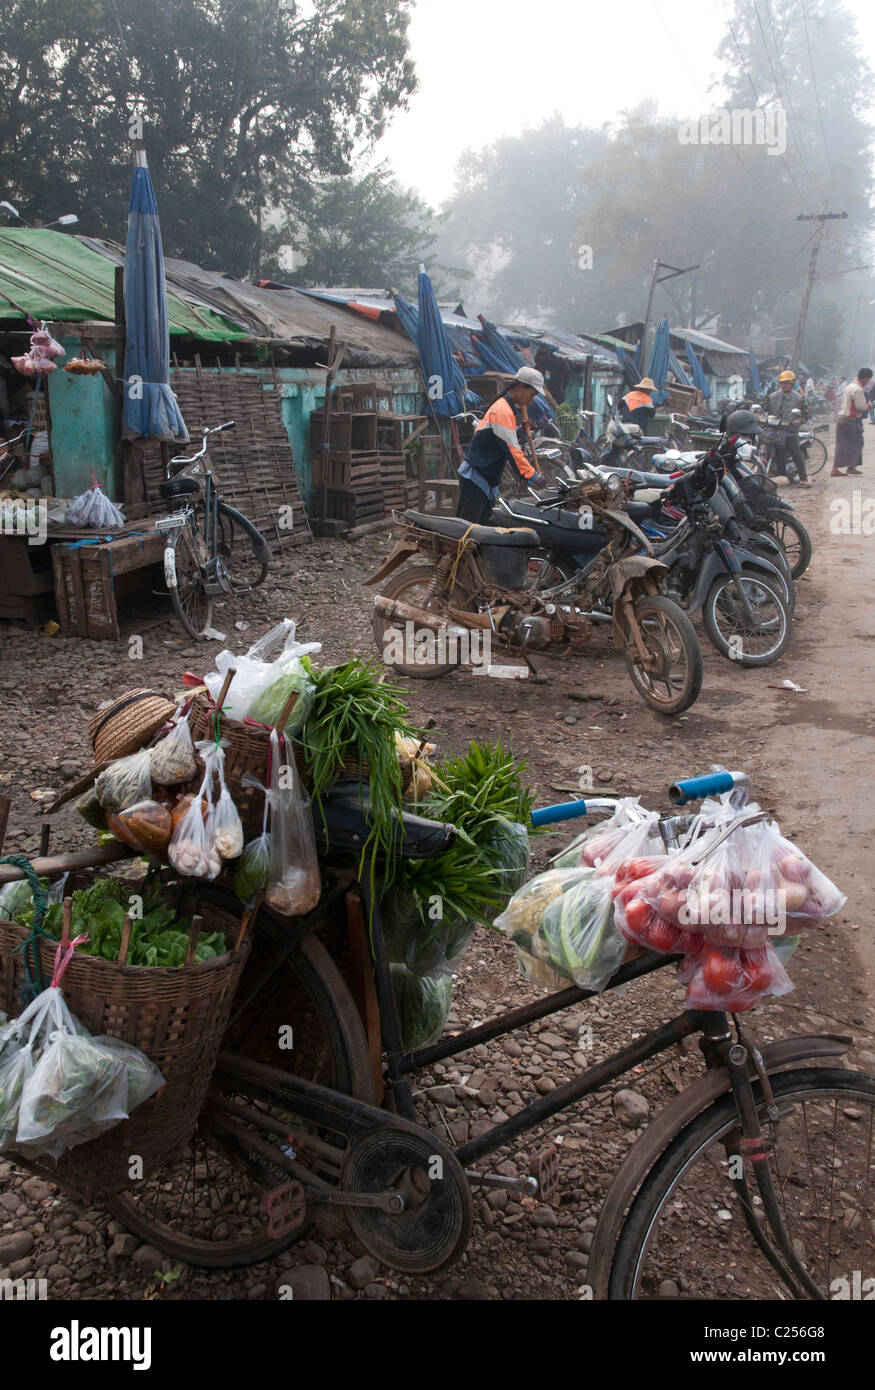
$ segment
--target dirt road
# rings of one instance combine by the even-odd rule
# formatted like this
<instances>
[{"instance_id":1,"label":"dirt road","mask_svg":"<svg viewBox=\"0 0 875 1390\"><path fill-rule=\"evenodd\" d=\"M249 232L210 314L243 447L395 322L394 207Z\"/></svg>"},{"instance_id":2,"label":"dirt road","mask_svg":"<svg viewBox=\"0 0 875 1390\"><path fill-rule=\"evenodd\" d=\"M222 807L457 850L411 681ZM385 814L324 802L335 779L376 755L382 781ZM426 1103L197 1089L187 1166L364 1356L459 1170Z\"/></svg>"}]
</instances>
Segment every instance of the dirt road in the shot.
<instances>
[{"instance_id":1,"label":"dirt road","mask_svg":"<svg viewBox=\"0 0 875 1390\"><path fill-rule=\"evenodd\" d=\"M436 718L440 749L459 751L474 737L511 739L543 804L576 793L580 767L592 767L595 785L641 795L645 804L667 810L669 783L719 764L749 772L754 795L848 893L848 904L832 923L806 938L793 959L794 994L757 1012L757 1032L765 1039L793 1031L850 1030L858 1039L849 1061L875 1072L873 861L866 835L873 823L875 722L870 692L875 606L875 537L854 532L854 520L865 516L865 501L875 495L875 449L867 426L867 470L860 479L821 477L809 492L791 494L814 538L814 561L799 587L794 641L782 661L765 670L744 670L718 656L701 632L706 674L701 698L685 716L670 722L644 707L604 637L585 659L545 664L551 684L489 680L461 672L436 682L408 682L413 718ZM290 1264L324 1265L340 1298L574 1298L585 1273L592 1226L606 1187L634 1133L618 1122L609 1095L555 1121L490 1162L516 1174L546 1139L561 1145L562 1196L533 1211L503 1193L477 1197L474 1237L460 1265L431 1279L403 1280L375 1270L351 1273L358 1252L349 1236L327 1227L310 1245L255 1269L226 1273L185 1269L161 1294L172 1298L273 1298ZM6 852L37 851L40 800L88 768L86 724L98 702L136 686L177 689L183 670L206 670L219 644L194 645L168 624L143 633L142 649L46 636L9 627L0 634L0 692L7 713L0 731L0 786L14 797ZM535 1088L542 1093L676 1011L682 996L668 970L566 1017L534 1025L515 1039L488 1045L454 1065L437 1064L421 1080L424 1118L457 1143L518 1109ZM38 1181L1 1165L0 1253L1 1275L49 1277L52 1296L136 1298L155 1286L151 1272L163 1262L98 1211L83 1212ZM389 547L385 534L351 545L320 542L301 551L248 602L218 611L215 620L238 651L286 612L298 620L302 635L324 642L323 660L345 660L351 650L372 654L371 593L360 582ZM512 946L481 928L457 976L452 1028L536 997L517 973ZM630 1081L654 1111L702 1068L694 1051ZM54 845L90 843L91 833L68 809L57 818ZM565 829L535 841L534 867L539 868L570 837ZM576 1050L578 1026L593 1022L593 1047L584 1060ZM844 497L849 503L849 535L831 504ZM775 689L787 677L803 687L803 694Z\"/></svg>"}]
</instances>

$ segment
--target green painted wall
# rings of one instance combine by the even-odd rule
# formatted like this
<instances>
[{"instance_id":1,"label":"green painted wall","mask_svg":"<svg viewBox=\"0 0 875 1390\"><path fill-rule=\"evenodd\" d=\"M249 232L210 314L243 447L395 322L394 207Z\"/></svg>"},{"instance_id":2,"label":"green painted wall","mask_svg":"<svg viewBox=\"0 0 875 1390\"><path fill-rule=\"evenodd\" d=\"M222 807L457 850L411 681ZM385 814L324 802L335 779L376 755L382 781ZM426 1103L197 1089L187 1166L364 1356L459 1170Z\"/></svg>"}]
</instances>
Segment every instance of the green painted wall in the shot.
<instances>
[{"instance_id":1,"label":"green painted wall","mask_svg":"<svg viewBox=\"0 0 875 1390\"><path fill-rule=\"evenodd\" d=\"M56 492L61 497L74 497L93 484L92 470L109 495L114 498L118 495L115 474L115 407L112 395L102 376L75 376L59 368L47 378L49 407L51 422L51 442ZM96 341L93 348L113 371L115 364L115 352L111 343ZM82 350L79 338L66 338L61 340L68 359Z\"/></svg>"}]
</instances>

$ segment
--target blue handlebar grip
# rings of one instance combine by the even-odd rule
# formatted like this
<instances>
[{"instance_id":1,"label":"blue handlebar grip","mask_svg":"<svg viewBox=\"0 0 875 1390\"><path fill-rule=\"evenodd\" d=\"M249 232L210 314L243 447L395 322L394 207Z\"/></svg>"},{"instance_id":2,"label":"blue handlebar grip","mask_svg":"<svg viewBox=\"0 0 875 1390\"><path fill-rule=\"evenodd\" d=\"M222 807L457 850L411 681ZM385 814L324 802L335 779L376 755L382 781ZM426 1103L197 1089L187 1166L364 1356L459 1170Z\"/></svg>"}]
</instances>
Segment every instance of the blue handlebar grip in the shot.
<instances>
[{"instance_id":1,"label":"blue handlebar grip","mask_svg":"<svg viewBox=\"0 0 875 1390\"><path fill-rule=\"evenodd\" d=\"M557 804L537 809L531 812L531 821L533 826L537 827L548 824L572 819L587 815L586 801L582 800Z\"/></svg>"},{"instance_id":2,"label":"blue handlebar grip","mask_svg":"<svg viewBox=\"0 0 875 1390\"><path fill-rule=\"evenodd\" d=\"M669 788L669 795L672 802L677 805L684 805L689 801L730 791L741 782L748 780L744 774L721 771L697 777L678 781Z\"/></svg>"}]
</instances>

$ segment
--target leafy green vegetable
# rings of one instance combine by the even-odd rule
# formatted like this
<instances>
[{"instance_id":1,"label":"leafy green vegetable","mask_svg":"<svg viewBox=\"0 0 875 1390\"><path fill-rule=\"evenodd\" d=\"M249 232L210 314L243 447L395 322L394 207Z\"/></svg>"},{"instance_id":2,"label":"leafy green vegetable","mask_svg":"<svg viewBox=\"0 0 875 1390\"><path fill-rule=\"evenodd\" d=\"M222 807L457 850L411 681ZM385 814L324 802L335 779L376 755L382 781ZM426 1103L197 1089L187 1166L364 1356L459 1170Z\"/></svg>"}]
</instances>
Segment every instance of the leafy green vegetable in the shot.
<instances>
[{"instance_id":1,"label":"leafy green vegetable","mask_svg":"<svg viewBox=\"0 0 875 1390\"><path fill-rule=\"evenodd\" d=\"M286 725L286 732L293 737L300 731L310 715L315 687L310 659L306 656L294 661L288 669L260 693L250 708L249 717L259 723L276 726L291 694L297 690L298 697Z\"/></svg>"},{"instance_id":2,"label":"leafy green vegetable","mask_svg":"<svg viewBox=\"0 0 875 1390\"><path fill-rule=\"evenodd\" d=\"M443 1031L452 1003L452 980L450 976L422 977L415 975L403 965L393 964L391 968L391 981L399 1017L402 1045L406 1050L411 1051L429 1046L438 1041Z\"/></svg>"}]
</instances>

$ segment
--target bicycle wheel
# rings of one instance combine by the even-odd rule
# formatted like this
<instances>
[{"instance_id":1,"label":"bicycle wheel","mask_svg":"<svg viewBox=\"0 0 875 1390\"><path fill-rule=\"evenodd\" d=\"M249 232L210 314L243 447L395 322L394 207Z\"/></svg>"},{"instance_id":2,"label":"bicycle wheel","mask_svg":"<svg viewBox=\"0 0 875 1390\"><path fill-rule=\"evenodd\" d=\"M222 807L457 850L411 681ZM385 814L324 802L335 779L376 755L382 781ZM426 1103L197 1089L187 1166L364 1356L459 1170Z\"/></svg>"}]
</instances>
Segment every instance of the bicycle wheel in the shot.
<instances>
[{"instance_id":1,"label":"bicycle wheel","mask_svg":"<svg viewBox=\"0 0 875 1390\"><path fill-rule=\"evenodd\" d=\"M689 619L673 601L661 595L638 597L633 606L648 653L655 659L650 669L642 665L628 638L625 656L627 670L635 688L649 706L662 714L678 714L691 706L698 697L702 685L703 667L701 649L694 629Z\"/></svg>"},{"instance_id":2,"label":"bicycle wheel","mask_svg":"<svg viewBox=\"0 0 875 1390\"><path fill-rule=\"evenodd\" d=\"M755 571L745 570L743 575L737 577L727 573L720 576L713 582L702 609L703 624L710 640L722 655L744 666L763 666L774 663L786 650L792 634L792 623L784 597L773 583ZM746 617L736 590L736 583L742 587L752 609L753 621Z\"/></svg>"},{"instance_id":3,"label":"bicycle wheel","mask_svg":"<svg viewBox=\"0 0 875 1390\"><path fill-rule=\"evenodd\" d=\"M262 1205L264 1193L294 1178L283 1152L291 1133L306 1129L282 1102L272 1104L238 1083L213 1087L190 1144L177 1159L106 1202L107 1207L130 1231L172 1258L201 1267L237 1267L272 1258L306 1235L307 1224L276 1239L267 1234ZM290 1071L367 1102L373 1102L373 1085L364 1033L349 991L324 947L312 935L304 938L277 977L282 995L258 1001L259 1023L266 1019L293 1027L291 1051L280 1051L276 1030L271 1039L274 1066L288 1062ZM233 1018L225 1044L246 1056L259 1055L266 1028L247 1029L241 1039ZM238 1120L233 1139L222 1128L222 1111L244 1107L250 1117ZM237 996L245 999L253 959L249 961Z\"/></svg>"},{"instance_id":4,"label":"bicycle wheel","mask_svg":"<svg viewBox=\"0 0 875 1390\"><path fill-rule=\"evenodd\" d=\"M243 594L259 586L265 579L269 569L270 555L265 539L249 520L238 511L220 501L217 508L218 516L217 552L224 562L235 595Z\"/></svg>"},{"instance_id":5,"label":"bicycle wheel","mask_svg":"<svg viewBox=\"0 0 875 1390\"><path fill-rule=\"evenodd\" d=\"M796 516L782 510L768 512L768 531L782 546L787 556L791 574L794 581L800 578L809 566L812 553L812 543L806 528Z\"/></svg>"},{"instance_id":6,"label":"bicycle wheel","mask_svg":"<svg viewBox=\"0 0 875 1390\"><path fill-rule=\"evenodd\" d=\"M795 1296L756 1243L744 1214L743 1200L752 1204L752 1216L767 1247L780 1256L776 1239L768 1224L750 1161L740 1157L740 1130L734 1099L728 1095L705 1110L673 1140L646 1177L623 1225L612 1262L608 1297L627 1300L666 1296L666 1280L690 1297L709 1299L785 1299ZM774 1075L770 1079L780 1116L770 1121L759 1083L753 1085L760 1121L770 1142L769 1164L785 1228L798 1258L826 1299L842 1291L837 1281L875 1277L875 1248L871 1240L875 1198L875 1077L843 1070L811 1067Z\"/></svg>"},{"instance_id":7,"label":"bicycle wheel","mask_svg":"<svg viewBox=\"0 0 875 1390\"><path fill-rule=\"evenodd\" d=\"M187 524L169 534L164 554L165 581L170 592L176 614L186 632L194 638L201 638L212 623L213 600L204 590L202 567L207 562L207 550L203 535L198 528L196 511Z\"/></svg>"},{"instance_id":8,"label":"bicycle wheel","mask_svg":"<svg viewBox=\"0 0 875 1390\"><path fill-rule=\"evenodd\" d=\"M823 440L815 437L809 446L809 452L806 461L806 471L809 479L819 473L826 464L828 457L828 450Z\"/></svg>"}]
</instances>

